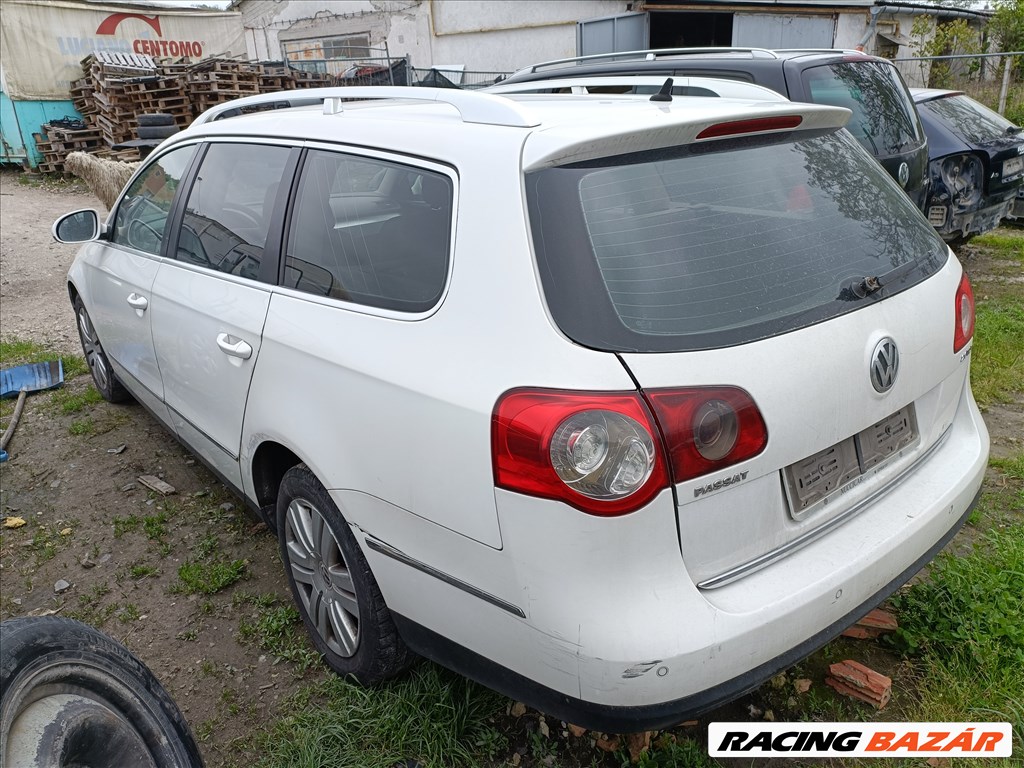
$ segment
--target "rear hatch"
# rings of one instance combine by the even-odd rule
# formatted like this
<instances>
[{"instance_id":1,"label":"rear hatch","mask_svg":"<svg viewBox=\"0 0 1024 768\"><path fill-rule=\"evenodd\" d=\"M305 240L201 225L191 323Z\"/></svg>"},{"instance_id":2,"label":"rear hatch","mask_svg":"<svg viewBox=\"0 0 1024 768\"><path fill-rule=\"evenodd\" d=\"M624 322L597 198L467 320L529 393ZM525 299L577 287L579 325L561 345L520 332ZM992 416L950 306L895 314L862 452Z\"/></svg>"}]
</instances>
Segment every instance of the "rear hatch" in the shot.
<instances>
[{"instance_id":1,"label":"rear hatch","mask_svg":"<svg viewBox=\"0 0 1024 768\"><path fill-rule=\"evenodd\" d=\"M966 379L965 353L953 352L954 301L961 278L960 266L902 192L843 130L745 136L597 159L528 173L527 194L542 285L554 321L575 343L617 353L650 402L670 445L682 553L693 581L707 587L722 584L793 550L862 508L928 454L949 428ZM691 435L665 423L665 404L717 388ZM691 450L698 441L715 457L717 440L744 440L747 428L766 430L767 438L739 462L704 461Z\"/></svg>"},{"instance_id":2,"label":"rear hatch","mask_svg":"<svg viewBox=\"0 0 1024 768\"><path fill-rule=\"evenodd\" d=\"M892 178L896 180L919 209L924 210L928 189L928 150L926 138L908 90L892 64L872 58L850 55L840 61L801 68L798 78L787 74L787 80L794 79L790 89L790 99L849 108L853 113L847 128L866 150L880 162ZM800 59L786 64L797 66Z\"/></svg>"}]
</instances>

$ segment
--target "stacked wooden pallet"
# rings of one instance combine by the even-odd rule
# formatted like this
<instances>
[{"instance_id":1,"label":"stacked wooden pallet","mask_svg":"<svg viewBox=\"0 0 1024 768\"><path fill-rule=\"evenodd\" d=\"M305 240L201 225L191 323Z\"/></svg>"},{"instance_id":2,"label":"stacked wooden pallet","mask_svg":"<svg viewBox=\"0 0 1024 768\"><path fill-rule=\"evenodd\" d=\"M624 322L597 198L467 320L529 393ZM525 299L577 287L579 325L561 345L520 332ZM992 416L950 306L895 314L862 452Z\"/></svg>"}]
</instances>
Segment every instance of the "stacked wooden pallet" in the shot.
<instances>
[{"instance_id":1,"label":"stacked wooden pallet","mask_svg":"<svg viewBox=\"0 0 1024 768\"><path fill-rule=\"evenodd\" d=\"M209 59L189 68L187 76L187 86L196 116L209 107L234 99L259 93L261 77L258 66L231 60L217 59Z\"/></svg>"},{"instance_id":2,"label":"stacked wooden pallet","mask_svg":"<svg viewBox=\"0 0 1024 768\"><path fill-rule=\"evenodd\" d=\"M138 115L149 113L171 114L179 128L187 127L195 117L211 106L245 96L303 88L327 87L336 83L332 75L293 69L282 63L259 64L226 59L210 59L195 63L184 60L154 60L151 56L97 52L82 61L84 78L73 81L70 91L71 99L84 124L73 128L65 120L44 126L35 139L45 161L38 168L45 173L61 173L64 169L63 157L71 151L82 151L116 159L138 160L137 150L114 151L111 147L137 138Z\"/></svg>"},{"instance_id":3,"label":"stacked wooden pallet","mask_svg":"<svg viewBox=\"0 0 1024 768\"><path fill-rule=\"evenodd\" d=\"M33 134L36 144L44 160L36 167L40 173L65 173L64 160L70 152L80 151L111 159L139 160L138 150L113 151L105 141L101 131L97 128L84 125L82 121L70 118L66 118L42 125L42 133Z\"/></svg>"}]
</instances>

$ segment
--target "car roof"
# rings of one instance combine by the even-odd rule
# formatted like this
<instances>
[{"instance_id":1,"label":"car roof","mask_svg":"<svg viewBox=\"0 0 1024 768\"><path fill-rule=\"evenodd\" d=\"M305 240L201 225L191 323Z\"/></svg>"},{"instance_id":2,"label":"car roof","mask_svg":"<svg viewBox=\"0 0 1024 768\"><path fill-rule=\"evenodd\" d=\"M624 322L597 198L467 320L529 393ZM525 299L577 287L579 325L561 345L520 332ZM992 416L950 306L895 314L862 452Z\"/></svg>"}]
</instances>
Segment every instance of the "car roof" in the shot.
<instances>
[{"instance_id":1,"label":"car roof","mask_svg":"<svg viewBox=\"0 0 1024 768\"><path fill-rule=\"evenodd\" d=\"M668 78L659 75L627 74L580 77L565 76L550 79L496 84L481 90L486 93L505 94L533 92L545 88L584 88L608 86L663 86ZM673 87L689 87L706 89L723 97L772 101L786 100L784 96L775 91L760 85L732 79L697 76L674 76ZM699 98L699 95L674 95L673 98ZM587 94L583 95L607 96L611 94ZM638 94L648 98L651 94ZM636 98L637 94L628 94Z\"/></svg>"},{"instance_id":2,"label":"car roof","mask_svg":"<svg viewBox=\"0 0 1024 768\"><path fill-rule=\"evenodd\" d=\"M638 73L648 69L662 69L691 62L730 61L756 61L762 64L800 58L818 59L825 61L855 56L859 59L872 60L877 59L860 51L841 49L776 49L729 47L708 47L701 48L650 49L589 55L560 59L537 63L516 71L503 82L535 79L539 77L557 77L559 71L569 70L578 74L623 71L631 68ZM546 76L540 73L547 69Z\"/></svg>"},{"instance_id":3,"label":"car roof","mask_svg":"<svg viewBox=\"0 0 1024 768\"><path fill-rule=\"evenodd\" d=\"M932 100L957 95L966 95L961 91L944 89L926 88L909 88L911 95L915 103L921 103Z\"/></svg>"},{"instance_id":4,"label":"car roof","mask_svg":"<svg viewBox=\"0 0 1024 768\"><path fill-rule=\"evenodd\" d=\"M522 151L523 168L559 163L709 140L698 135L712 125L769 118L769 123L745 123L744 134L781 132L771 120L784 116L800 116L800 129L837 129L845 125L851 113L846 109L819 105L719 98L675 98L670 102L653 102L633 96L521 95L505 96L449 89L375 86L326 88L248 97L208 109L187 129L168 139L169 145L197 137L246 137L350 143L405 154L422 155L455 164L480 154L483 149ZM289 105L290 97L300 102L321 101L321 106L312 105L255 112L224 120L217 117L242 109Z\"/></svg>"}]
</instances>

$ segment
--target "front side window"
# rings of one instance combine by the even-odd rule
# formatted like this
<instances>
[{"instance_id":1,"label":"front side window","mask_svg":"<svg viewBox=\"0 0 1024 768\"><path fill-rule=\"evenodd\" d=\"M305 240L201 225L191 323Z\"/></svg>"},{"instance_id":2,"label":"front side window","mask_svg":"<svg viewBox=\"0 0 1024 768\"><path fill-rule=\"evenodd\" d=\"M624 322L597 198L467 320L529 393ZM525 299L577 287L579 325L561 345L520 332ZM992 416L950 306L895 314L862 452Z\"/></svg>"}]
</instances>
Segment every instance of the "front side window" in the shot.
<instances>
[{"instance_id":1,"label":"front side window","mask_svg":"<svg viewBox=\"0 0 1024 768\"><path fill-rule=\"evenodd\" d=\"M749 342L804 327L885 299L925 279L945 263L949 251L898 186L843 130L793 141L774 137L729 140L609 158L537 171L527 175L527 198L541 278L552 316L566 335L584 345L602 350L654 352L717 348ZM872 278L878 278L884 288L874 290Z\"/></svg>"},{"instance_id":2,"label":"front side window","mask_svg":"<svg viewBox=\"0 0 1024 768\"><path fill-rule=\"evenodd\" d=\"M446 280L452 215L453 185L449 178L439 173L381 160L310 149L302 171L286 246L284 285L305 292L380 308L419 313L433 307L440 298Z\"/></svg>"},{"instance_id":3,"label":"front side window","mask_svg":"<svg viewBox=\"0 0 1024 768\"><path fill-rule=\"evenodd\" d=\"M922 143L922 136L914 106L894 66L886 63L874 61L852 61L814 67L804 70L803 77L811 102L848 108L854 113L846 127L863 146L876 157L885 157L905 152Z\"/></svg>"},{"instance_id":4,"label":"front side window","mask_svg":"<svg viewBox=\"0 0 1024 768\"><path fill-rule=\"evenodd\" d=\"M196 145L189 145L166 153L151 163L131 185L120 204L115 219L111 242L156 255L160 255L173 200L179 184L196 150Z\"/></svg>"},{"instance_id":5,"label":"front side window","mask_svg":"<svg viewBox=\"0 0 1024 768\"><path fill-rule=\"evenodd\" d=\"M291 149L285 147L256 144L212 143L204 157L189 194L177 246L176 258L184 262L252 279L258 279L260 265L272 219L274 205Z\"/></svg>"}]
</instances>

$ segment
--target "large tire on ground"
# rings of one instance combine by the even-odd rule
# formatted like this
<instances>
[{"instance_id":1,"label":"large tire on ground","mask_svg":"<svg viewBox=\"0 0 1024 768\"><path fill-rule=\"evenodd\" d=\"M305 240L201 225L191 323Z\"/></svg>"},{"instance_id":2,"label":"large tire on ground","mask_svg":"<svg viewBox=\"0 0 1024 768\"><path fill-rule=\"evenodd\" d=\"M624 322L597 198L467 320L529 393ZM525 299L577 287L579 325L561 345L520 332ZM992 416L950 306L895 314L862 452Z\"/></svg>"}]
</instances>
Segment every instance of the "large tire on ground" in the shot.
<instances>
[{"instance_id":1,"label":"large tire on ground","mask_svg":"<svg viewBox=\"0 0 1024 768\"><path fill-rule=\"evenodd\" d=\"M125 766L144 768L202 768L199 749L179 709L149 669L122 645L95 629L74 620L56 617L14 619L0 623L0 742L3 746L0 764L21 768L121 768Z\"/></svg>"},{"instance_id":2,"label":"large tire on ground","mask_svg":"<svg viewBox=\"0 0 1024 768\"><path fill-rule=\"evenodd\" d=\"M170 125L148 126L140 125L136 132L139 139L164 139L176 134L179 130L176 125Z\"/></svg>"},{"instance_id":3,"label":"large tire on ground","mask_svg":"<svg viewBox=\"0 0 1024 768\"><path fill-rule=\"evenodd\" d=\"M277 504L277 523L281 551L292 593L311 639L330 667L342 676L350 676L365 686L393 676L408 668L415 658L401 639L371 571L347 523L323 486L305 465L297 465L285 474L280 487Z\"/></svg>"},{"instance_id":4,"label":"large tire on ground","mask_svg":"<svg viewBox=\"0 0 1024 768\"><path fill-rule=\"evenodd\" d=\"M132 397L117 378L104 351L88 313L80 297L76 297L73 303L78 330L84 355L96 387L104 399L112 403L124 402Z\"/></svg>"},{"instance_id":5,"label":"large tire on ground","mask_svg":"<svg viewBox=\"0 0 1024 768\"><path fill-rule=\"evenodd\" d=\"M136 119L138 126L172 126L176 125L173 114L165 113L145 113L137 115Z\"/></svg>"}]
</instances>

